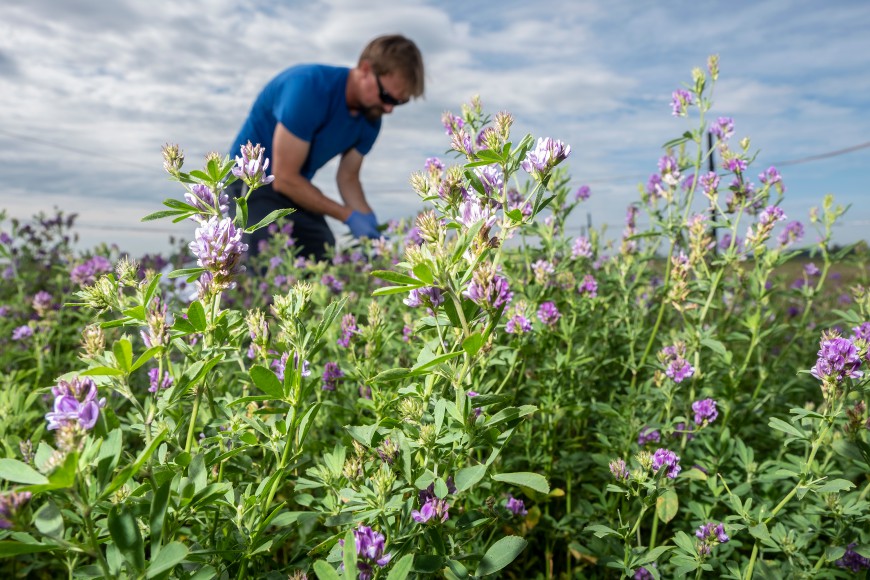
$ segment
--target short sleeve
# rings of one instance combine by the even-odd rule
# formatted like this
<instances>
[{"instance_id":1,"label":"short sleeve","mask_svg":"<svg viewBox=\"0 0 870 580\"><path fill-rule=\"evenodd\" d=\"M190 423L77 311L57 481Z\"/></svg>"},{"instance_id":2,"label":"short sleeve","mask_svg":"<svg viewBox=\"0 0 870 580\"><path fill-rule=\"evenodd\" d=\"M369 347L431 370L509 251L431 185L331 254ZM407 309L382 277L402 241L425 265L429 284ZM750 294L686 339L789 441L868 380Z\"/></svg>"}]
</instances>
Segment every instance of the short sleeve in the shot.
<instances>
[{"instance_id":1,"label":"short sleeve","mask_svg":"<svg viewBox=\"0 0 870 580\"><path fill-rule=\"evenodd\" d=\"M318 86L309 75L295 75L285 82L274 102L274 113L276 120L286 127L293 135L307 142L311 142L317 130L324 120L320 118L325 112L322 102L327 97L319 94Z\"/></svg>"},{"instance_id":2,"label":"short sleeve","mask_svg":"<svg viewBox=\"0 0 870 580\"><path fill-rule=\"evenodd\" d=\"M365 155L371 150L378 136L381 124L381 120L379 118L375 123L368 125L355 146L355 148L360 154Z\"/></svg>"}]
</instances>

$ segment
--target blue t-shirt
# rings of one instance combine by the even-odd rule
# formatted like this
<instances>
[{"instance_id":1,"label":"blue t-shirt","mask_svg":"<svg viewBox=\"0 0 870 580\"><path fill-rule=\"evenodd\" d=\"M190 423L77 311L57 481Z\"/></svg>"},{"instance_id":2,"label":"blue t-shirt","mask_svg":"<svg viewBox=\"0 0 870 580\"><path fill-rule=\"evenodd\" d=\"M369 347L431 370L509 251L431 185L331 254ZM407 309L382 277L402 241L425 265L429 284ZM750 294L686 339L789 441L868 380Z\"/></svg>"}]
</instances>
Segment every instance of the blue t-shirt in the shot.
<instances>
[{"instance_id":1,"label":"blue t-shirt","mask_svg":"<svg viewBox=\"0 0 870 580\"><path fill-rule=\"evenodd\" d=\"M272 160L272 142L275 129L279 122L295 136L311 144L309 154L301 169L301 174L310 180L320 168L333 158L353 148L365 156L371 149L380 130L380 120L370 121L363 114L351 115L346 100L346 85L349 73L349 68L312 64L294 66L282 72L269 82L257 98L230 151L232 157L239 155L240 147L250 141L265 147L265 156Z\"/></svg>"}]
</instances>

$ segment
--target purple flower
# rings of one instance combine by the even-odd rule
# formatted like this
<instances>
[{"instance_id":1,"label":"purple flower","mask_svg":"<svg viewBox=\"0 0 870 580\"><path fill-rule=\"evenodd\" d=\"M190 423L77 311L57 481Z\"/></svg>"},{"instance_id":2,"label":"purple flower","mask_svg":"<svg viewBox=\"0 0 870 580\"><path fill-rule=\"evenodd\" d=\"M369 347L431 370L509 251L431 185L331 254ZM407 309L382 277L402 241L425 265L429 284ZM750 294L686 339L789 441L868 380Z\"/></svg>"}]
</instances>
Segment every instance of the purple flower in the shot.
<instances>
[{"instance_id":1,"label":"purple flower","mask_svg":"<svg viewBox=\"0 0 870 580\"><path fill-rule=\"evenodd\" d=\"M770 187L775 187L780 193L785 192L785 188L782 183L782 179L781 175L776 168L772 166L758 176L761 183Z\"/></svg>"},{"instance_id":2,"label":"purple flower","mask_svg":"<svg viewBox=\"0 0 870 580\"><path fill-rule=\"evenodd\" d=\"M164 371L164 375L162 381L160 380L159 373L159 368L155 367L148 370L149 381L150 385L148 391L155 394L160 389L167 389L173 385L173 379L168 371Z\"/></svg>"},{"instance_id":3,"label":"purple flower","mask_svg":"<svg viewBox=\"0 0 870 580\"><path fill-rule=\"evenodd\" d=\"M669 346L664 348L659 352L658 357L660 361L666 368L665 372L667 376L674 380L675 383L679 383L693 375L695 369L685 358L685 344L678 343L673 346Z\"/></svg>"},{"instance_id":4,"label":"purple flower","mask_svg":"<svg viewBox=\"0 0 870 580\"><path fill-rule=\"evenodd\" d=\"M857 348L853 342L845 338L832 334L823 333L820 343L820 349L817 354L817 361L811 370L812 375L822 381L840 382L845 378L861 378L864 374L859 369L861 362Z\"/></svg>"},{"instance_id":5,"label":"purple flower","mask_svg":"<svg viewBox=\"0 0 870 580\"><path fill-rule=\"evenodd\" d=\"M710 128L710 132L719 139L726 142L734 133L734 124L732 119L727 117L719 117L716 122Z\"/></svg>"},{"instance_id":6,"label":"purple flower","mask_svg":"<svg viewBox=\"0 0 870 580\"><path fill-rule=\"evenodd\" d=\"M510 290L508 280L504 277L497 274L493 274L485 269L480 269L474 273L472 280L462 294L483 308L488 309L496 310L506 306L511 302L513 294Z\"/></svg>"},{"instance_id":7,"label":"purple flower","mask_svg":"<svg viewBox=\"0 0 870 580\"><path fill-rule=\"evenodd\" d=\"M504 178L501 169L496 165L488 165L486 166L477 168L475 172L479 178L484 191L487 196L499 196L504 186Z\"/></svg>"},{"instance_id":8,"label":"purple flower","mask_svg":"<svg viewBox=\"0 0 870 580\"><path fill-rule=\"evenodd\" d=\"M651 427L646 426L641 429L638 435L637 442L639 446L644 446L649 443L659 443L661 439L660 431Z\"/></svg>"},{"instance_id":9,"label":"purple flower","mask_svg":"<svg viewBox=\"0 0 870 580\"><path fill-rule=\"evenodd\" d=\"M96 277L100 274L112 271L112 264L107 258L98 255L93 257L81 264L76 266L71 270L70 275L71 281L79 285L88 285L92 284L96 281Z\"/></svg>"},{"instance_id":10,"label":"purple flower","mask_svg":"<svg viewBox=\"0 0 870 580\"><path fill-rule=\"evenodd\" d=\"M575 193L574 196L576 201L584 201L589 199L591 195L591 191L589 185L581 185Z\"/></svg>"},{"instance_id":11,"label":"purple flower","mask_svg":"<svg viewBox=\"0 0 870 580\"><path fill-rule=\"evenodd\" d=\"M465 125L463 119L450 113L445 112L442 116L442 121L445 131L448 136L455 134L460 129Z\"/></svg>"},{"instance_id":12,"label":"purple flower","mask_svg":"<svg viewBox=\"0 0 870 580\"><path fill-rule=\"evenodd\" d=\"M712 196L718 190L720 179L718 175L714 172L709 172L701 177L699 181L703 191L708 196Z\"/></svg>"},{"instance_id":13,"label":"purple flower","mask_svg":"<svg viewBox=\"0 0 870 580\"><path fill-rule=\"evenodd\" d=\"M463 225L470 228L479 222L484 222L483 228L491 227L497 221L497 217L492 211L489 206L483 204L476 198L470 197L460 204L457 219Z\"/></svg>"},{"instance_id":14,"label":"purple flower","mask_svg":"<svg viewBox=\"0 0 870 580\"><path fill-rule=\"evenodd\" d=\"M746 170L748 166L747 161L739 157L731 157L725 161L725 168L729 171L733 173L742 173Z\"/></svg>"},{"instance_id":15,"label":"purple flower","mask_svg":"<svg viewBox=\"0 0 870 580\"><path fill-rule=\"evenodd\" d=\"M764 226L771 226L775 223L787 219L781 207L775 206L769 206L759 214L759 223Z\"/></svg>"},{"instance_id":16,"label":"purple flower","mask_svg":"<svg viewBox=\"0 0 870 580\"><path fill-rule=\"evenodd\" d=\"M28 491L20 492L12 491L0 494L0 529L10 529L14 528L21 513L32 498L32 493Z\"/></svg>"},{"instance_id":17,"label":"purple flower","mask_svg":"<svg viewBox=\"0 0 870 580\"><path fill-rule=\"evenodd\" d=\"M449 505L446 500L431 496L423 504L420 510L413 510L411 514L412 518L418 523L426 523L434 518L443 522L449 518Z\"/></svg>"},{"instance_id":18,"label":"purple flower","mask_svg":"<svg viewBox=\"0 0 870 580\"><path fill-rule=\"evenodd\" d=\"M595 298L597 294L598 285L595 279L592 275L587 274L584 278L583 282L578 286L578 291L581 295L585 295L591 298Z\"/></svg>"},{"instance_id":19,"label":"purple flower","mask_svg":"<svg viewBox=\"0 0 870 580\"><path fill-rule=\"evenodd\" d=\"M41 315L42 315L51 308L53 298L51 294L45 291L39 291L32 297L32 306L35 311Z\"/></svg>"},{"instance_id":20,"label":"purple flower","mask_svg":"<svg viewBox=\"0 0 870 580\"><path fill-rule=\"evenodd\" d=\"M870 559L863 556L854 550L857 544L853 542L847 546L845 553L841 558L835 561L835 563L838 567L847 568L857 575L859 573L863 570L870 569Z\"/></svg>"},{"instance_id":21,"label":"purple flower","mask_svg":"<svg viewBox=\"0 0 870 580\"><path fill-rule=\"evenodd\" d=\"M422 245L425 241L422 236L420 230L417 226L415 226L409 229L405 237L405 245L413 245L417 246Z\"/></svg>"},{"instance_id":22,"label":"purple flower","mask_svg":"<svg viewBox=\"0 0 870 580\"><path fill-rule=\"evenodd\" d=\"M344 283L337 279L329 273L325 273L321 279L321 284L326 287L330 289L331 293L340 294L344 287Z\"/></svg>"},{"instance_id":23,"label":"purple flower","mask_svg":"<svg viewBox=\"0 0 870 580\"><path fill-rule=\"evenodd\" d=\"M521 165L524 170L535 177L542 178L547 172L569 156L571 150L570 146L565 144L561 141L553 139L549 138L539 138L534 149L527 152L527 154Z\"/></svg>"},{"instance_id":24,"label":"purple flower","mask_svg":"<svg viewBox=\"0 0 870 580\"><path fill-rule=\"evenodd\" d=\"M592 245L588 238L582 236L575 238L572 248L572 258L576 259L581 258L591 258L593 255Z\"/></svg>"},{"instance_id":25,"label":"purple flower","mask_svg":"<svg viewBox=\"0 0 870 580\"><path fill-rule=\"evenodd\" d=\"M723 524L710 522L699 527L695 534L699 540L698 547L698 551L700 555L709 555L713 546L728 542L730 539L726 533Z\"/></svg>"},{"instance_id":26,"label":"purple flower","mask_svg":"<svg viewBox=\"0 0 870 580\"><path fill-rule=\"evenodd\" d=\"M693 98L691 93L684 89L679 89L673 92L671 104L672 108L672 115L682 117L687 115L688 106L693 103Z\"/></svg>"},{"instance_id":27,"label":"purple flower","mask_svg":"<svg viewBox=\"0 0 870 580\"><path fill-rule=\"evenodd\" d=\"M610 462L609 465L610 472L617 481L626 481L630 478L630 473L624 460L620 458Z\"/></svg>"},{"instance_id":28,"label":"purple flower","mask_svg":"<svg viewBox=\"0 0 870 580\"><path fill-rule=\"evenodd\" d=\"M271 366L280 381L285 381L286 364L289 359L289 352L284 352L279 359L272 360ZM307 359L302 362L301 375L303 377L311 376L310 363ZM299 355L294 350L293 361L293 369L299 369ZM273 355L278 353L270 351Z\"/></svg>"},{"instance_id":29,"label":"purple flower","mask_svg":"<svg viewBox=\"0 0 870 580\"><path fill-rule=\"evenodd\" d=\"M666 155L659 159L658 166L661 178L664 183L671 186L677 186L681 178L681 174L677 160L673 155Z\"/></svg>"},{"instance_id":30,"label":"purple flower","mask_svg":"<svg viewBox=\"0 0 870 580\"><path fill-rule=\"evenodd\" d=\"M511 317L507 322L505 327L505 331L510 334L522 334L532 331L532 326L531 321L523 315L518 313Z\"/></svg>"},{"instance_id":31,"label":"purple flower","mask_svg":"<svg viewBox=\"0 0 870 580\"><path fill-rule=\"evenodd\" d=\"M354 537L357 555L357 567L359 571L359 580L370 580L373 578L374 566L383 567L387 565L390 561L392 556L390 553L384 554L385 546L385 536L360 523L357 529L352 530ZM339 545L344 546L344 540L339 540Z\"/></svg>"},{"instance_id":32,"label":"purple flower","mask_svg":"<svg viewBox=\"0 0 870 580\"><path fill-rule=\"evenodd\" d=\"M275 178L271 175L267 175L267 171L269 166L269 160L264 158L265 149L259 143L255 146L249 141L247 144L240 147L241 156L236 156L236 164L232 170L233 175L239 178L252 189L271 183Z\"/></svg>"},{"instance_id":33,"label":"purple flower","mask_svg":"<svg viewBox=\"0 0 870 580\"><path fill-rule=\"evenodd\" d=\"M105 406L106 402L105 398L97 400L98 393L96 385L90 377L75 377L70 381L60 380L58 384L51 389L54 397L53 410L44 415L48 423L47 430L55 430L67 425L75 423L84 430L90 430L97 423L100 408Z\"/></svg>"},{"instance_id":34,"label":"purple flower","mask_svg":"<svg viewBox=\"0 0 870 580\"><path fill-rule=\"evenodd\" d=\"M684 422L679 422L674 427L673 437L677 438L682 436L686 438L686 440L691 440L695 437Z\"/></svg>"},{"instance_id":35,"label":"purple flower","mask_svg":"<svg viewBox=\"0 0 870 580\"><path fill-rule=\"evenodd\" d=\"M780 234L777 239L781 247L796 243L802 239L804 235L804 227L800 221L792 221L786 225L784 229Z\"/></svg>"},{"instance_id":36,"label":"purple flower","mask_svg":"<svg viewBox=\"0 0 870 580\"><path fill-rule=\"evenodd\" d=\"M356 320L353 314L347 314L342 318L341 327L342 336L337 341L338 345L344 348L348 348L352 337L359 332Z\"/></svg>"},{"instance_id":37,"label":"purple flower","mask_svg":"<svg viewBox=\"0 0 870 580\"><path fill-rule=\"evenodd\" d=\"M424 167L424 170L430 173L435 172L439 173L445 169L445 165L439 158L435 157L431 157L426 160Z\"/></svg>"},{"instance_id":38,"label":"purple flower","mask_svg":"<svg viewBox=\"0 0 870 580\"><path fill-rule=\"evenodd\" d=\"M338 363L329 361L325 364L322 376L322 390L329 391L335 391L339 381L345 375L339 367Z\"/></svg>"},{"instance_id":39,"label":"purple flower","mask_svg":"<svg viewBox=\"0 0 870 580\"><path fill-rule=\"evenodd\" d=\"M693 403L692 408L695 414L694 421L696 425L708 424L713 422L718 416L717 403L711 398L700 400Z\"/></svg>"},{"instance_id":40,"label":"purple flower","mask_svg":"<svg viewBox=\"0 0 870 580\"><path fill-rule=\"evenodd\" d=\"M809 277L819 276L820 272L819 268L812 262L808 262L808 263L804 265L804 273Z\"/></svg>"},{"instance_id":41,"label":"purple flower","mask_svg":"<svg viewBox=\"0 0 870 580\"><path fill-rule=\"evenodd\" d=\"M29 338L33 335L33 329L28 325L21 325L23 326L16 327L13 331L11 337L12 341L22 341Z\"/></svg>"},{"instance_id":42,"label":"purple flower","mask_svg":"<svg viewBox=\"0 0 870 580\"><path fill-rule=\"evenodd\" d=\"M675 479L681 471L681 468L679 464L680 458L674 452L664 448L660 448L653 454L652 463L653 472L657 472L663 468L667 468L666 476L670 479Z\"/></svg>"},{"instance_id":43,"label":"purple flower","mask_svg":"<svg viewBox=\"0 0 870 580\"><path fill-rule=\"evenodd\" d=\"M853 333L852 341L860 339L870 341L870 322L865 322L860 325L852 328Z\"/></svg>"},{"instance_id":44,"label":"purple flower","mask_svg":"<svg viewBox=\"0 0 870 580\"><path fill-rule=\"evenodd\" d=\"M212 283L216 289L232 288L235 284L234 278L245 271L245 266L241 265L242 255L248 248L247 244L242 243L243 230L234 226L232 219L212 217L194 231L195 240L189 244L190 251L198 258L197 262L199 266L206 269L212 276Z\"/></svg>"},{"instance_id":45,"label":"purple flower","mask_svg":"<svg viewBox=\"0 0 870 580\"><path fill-rule=\"evenodd\" d=\"M223 191L216 197L213 190L204 184L194 184L189 192L186 192L184 196L187 203L197 209L199 213L190 216L190 219L200 223L207 221L209 218L218 214L223 217L227 216L229 211L229 201L228 194Z\"/></svg>"},{"instance_id":46,"label":"purple flower","mask_svg":"<svg viewBox=\"0 0 870 580\"><path fill-rule=\"evenodd\" d=\"M552 301L548 301L541 304L537 312L538 319L544 324L551 327L555 325L561 317L561 315L556 306Z\"/></svg>"},{"instance_id":47,"label":"purple flower","mask_svg":"<svg viewBox=\"0 0 870 580\"><path fill-rule=\"evenodd\" d=\"M434 309L444 302L445 298L440 288L430 286L426 287L410 290L408 297L403 300L406 305L413 308L423 306Z\"/></svg>"},{"instance_id":48,"label":"purple flower","mask_svg":"<svg viewBox=\"0 0 870 580\"><path fill-rule=\"evenodd\" d=\"M640 567L635 572L633 579L636 580L653 580L654 578L653 574L645 567ZM651 567L657 567L654 562Z\"/></svg>"},{"instance_id":49,"label":"purple flower","mask_svg":"<svg viewBox=\"0 0 870 580\"><path fill-rule=\"evenodd\" d=\"M511 495L509 493L506 502L505 507L515 515L522 516L526 516L528 512L524 505L524 501L520 499L515 498Z\"/></svg>"}]
</instances>

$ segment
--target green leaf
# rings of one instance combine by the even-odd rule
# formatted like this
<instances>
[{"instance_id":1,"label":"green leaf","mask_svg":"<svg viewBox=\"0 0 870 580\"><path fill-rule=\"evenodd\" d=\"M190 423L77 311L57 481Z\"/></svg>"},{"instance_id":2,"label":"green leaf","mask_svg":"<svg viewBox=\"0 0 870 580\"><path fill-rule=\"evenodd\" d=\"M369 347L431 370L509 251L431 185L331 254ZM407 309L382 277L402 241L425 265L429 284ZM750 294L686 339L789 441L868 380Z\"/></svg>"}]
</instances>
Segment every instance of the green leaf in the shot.
<instances>
[{"instance_id":1,"label":"green leaf","mask_svg":"<svg viewBox=\"0 0 870 580\"><path fill-rule=\"evenodd\" d=\"M425 285L423 281L404 274L387 270L376 270L371 272L371 276L377 278L396 284L410 286L408 290L421 287Z\"/></svg>"},{"instance_id":2,"label":"green leaf","mask_svg":"<svg viewBox=\"0 0 870 580\"><path fill-rule=\"evenodd\" d=\"M148 349L138 357L136 361L131 365L130 372L135 371L156 355L156 354L162 350L162 346L155 346Z\"/></svg>"},{"instance_id":3,"label":"green leaf","mask_svg":"<svg viewBox=\"0 0 870 580\"><path fill-rule=\"evenodd\" d=\"M414 558L413 554L407 554L394 564L390 572L387 576L386 580L405 580L408 576L413 567Z\"/></svg>"},{"instance_id":4,"label":"green leaf","mask_svg":"<svg viewBox=\"0 0 870 580\"><path fill-rule=\"evenodd\" d=\"M269 225L271 223L294 212L296 209L279 209L271 212L258 223L245 229L244 231L249 234Z\"/></svg>"},{"instance_id":5,"label":"green leaf","mask_svg":"<svg viewBox=\"0 0 870 580\"><path fill-rule=\"evenodd\" d=\"M729 354L724 344L717 340L707 338L701 340L701 344L709 348L724 358L729 358Z\"/></svg>"},{"instance_id":6,"label":"green leaf","mask_svg":"<svg viewBox=\"0 0 870 580\"><path fill-rule=\"evenodd\" d=\"M442 363L462 355L465 352L461 350L440 355L418 364L411 368L410 374L414 375L423 374L427 370Z\"/></svg>"},{"instance_id":7,"label":"green leaf","mask_svg":"<svg viewBox=\"0 0 870 580\"><path fill-rule=\"evenodd\" d=\"M203 332L207 329L207 322L204 307L197 299L189 305L187 312L187 318L196 331Z\"/></svg>"},{"instance_id":8,"label":"green leaf","mask_svg":"<svg viewBox=\"0 0 870 580\"><path fill-rule=\"evenodd\" d=\"M138 472L147 460L167 436L169 432L168 428L164 428L151 442L149 446L141 452L134 463L124 468L114 477L112 481L100 494L100 499L104 499L121 487L134 475Z\"/></svg>"},{"instance_id":9,"label":"green leaf","mask_svg":"<svg viewBox=\"0 0 870 580\"><path fill-rule=\"evenodd\" d=\"M171 279L172 279L184 276L189 276L202 273L206 271L205 268L199 267L194 267L192 268L188 268L175 270L171 272L166 276Z\"/></svg>"},{"instance_id":10,"label":"green leaf","mask_svg":"<svg viewBox=\"0 0 870 580\"><path fill-rule=\"evenodd\" d=\"M834 479L827 482L814 490L818 493L835 493L849 490L855 487L853 483L844 479Z\"/></svg>"},{"instance_id":11,"label":"green leaf","mask_svg":"<svg viewBox=\"0 0 870 580\"><path fill-rule=\"evenodd\" d=\"M593 524L595 525L590 525L585 528L584 531L588 531L593 533L596 537L601 538L609 536L623 537L618 531L606 526L599 524Z\"/></svg>"},{"instance_id":12,"label":"green leaf","mask_svg":"<svg viewBox=\"0 0 870 580\"><path fill-rule=\"evenodd\" d=\"M152 578L164 572L171 570L185 559L189 552L188 548L183 544L177 541L173 541L163 547L152 561L147 571L146 578Z\"/></svg>"},{"instance_id":13,"label":"green leaf","mask_svg":"<svg viewBox=\"0 0 870 580\"><path fill-rule=\"evenodd\" d=\"M515 472L511 473L505 473L494 475L491 479L501 482L526 487L543 494L549 494L550 488L546 478L540 474L528 472Z\"/></svg>"},{"instance_id":14,"label":"green leaf","mask_svg":"<svg viewBox=\"0 0 870 580\"><path fill-rule=\"evenodd\" d=\"M147 215L139 221L144 222L180 215L184 215L190 213L183 210L161 210Z\"/></svg>"},{"instance_id":15,"label":"green leaf","mask_svg":"<svg viewBox=\"0 0 870 580\"><path fill-rule=\"evenodd\" d=\"M121 338L113 344L113 351L116 361L121 369L127 373L129 372L132 365L132 345L129 340L125 338Z\"/></svg>"},{"instance_id":16,"label":"green leaf","mask_svg":"<svg viewBox=\"0 0 870 580\"><path fill-rule=\"evenodd\" d=\"M44 534L51 537L62 538L64 531L64 521L60 510L53 501L47 501L34 515L34 524L39 531Z\"/></svg>"},{"instance_id":17,"label":"green leaf","mask_svg":"<svg viewBox=\"0 0 870 580\"><path fill-rule=\"evenodd\" d=\"M356 580L358 571L357 568L357 554L355 538L353 530L348 530L344 539L343 553L344 575L344 580Z\"/></svg>"},{"instance_id":18,"label":"green leaf","mask_svg":"<svg viewBox=\"0 0 870 580\"><path fill-rule=\"evenodd\" d=\"M771 417L769 420L769 427L781 431L798 439L802 440L806 439L806 433L797 427L776 417Z\"/></svg>"},{"instance_id":19,"label":"green leaf","mask_svg":"<svg viewBox=\"0 0 870 580\"><path fill-rule=\"evenodd\" d=\"M39 473L28 465L16 459L4 458L0 460L0 479L4 479L10 482L28 484L46 484L50 481L46 477Z\"/></svg>"},{"instance_id":20,"label":"green leaf","mask_svg":"<svg viewBox=\"0 0 870 580\"><path fill-rule=\"evenodd\" d=\"M250 375L254 383L260 390L278 400L284 399L284 390L283 385L274 372L260 365L254 365L250 371Z\"/></svg>"},{"instance_id":21,"label":"green leaf","mask_svg":"<svg viewBox=\"0 0 870 580\"><path fill-rule=\"evenodd\" d=\"M342 580L342 578L335 569L326 562L322 560L317 560L313 566L315 572L319 580Z\"/></svg>"},{"instance_id":22,"label":"green leaf","mask_svg":"<svg viewBox=\"0 0 870 580\"><path fill-rule=\"evenodd\" d=\"M166 480L156 491L153 495L150 511L150 535L152 550L161 544L164 523L169 501L172 483L172 480Z\"/></svg>"},{"instance_id":23,"label":"green leaf","mask_svg":"<svg viewBox=\"0 0 870 580\"><path fill-rule=\"evenodd\" d=\"M143 570L145 566L144 543L135 517L131 509L126 504L115 504L110 510L108 516L108 529L113 540L127 561L137 570Z\"/></svg>"},{"instance_id":24,"label":"green leaf","mask_svg":"<svg viewBox=\"0 0 870 580\"><path fill-rule=\"evenodd\" d=\"M61 548L59 546L51 544L29 543L25 543L9 540L4 540L0 542L0 558L6 558L26 554L50 551Z\"/></svg>"},{"instance_id":25,"label":"green leaf","mask_svg":"<svg viewBox=\"0 0 870 580\"><path fill-rule=\"evenodd\" d=\"M462 343L462 347L466 353L473 357L477 354L483 345L485 340L482 334L478 332L476 332L466 338Z\"/></svg>"},{"instance_id":26,"label":"green leaf","mask_svg":"<svg viewBox=\"0 0 870 580\"><path fill-rule=\"evenodd\" d=\"M426 284L430 285L434 283L434 276L428 264L424 263L421 263L416 265L413 269L414 274L418 280Z\"/></svg>"},{"instance_id":27,"label":"green leaf","mask_svg":"<svg viewBox=\"0 0 870 580\"><path fill-rule=\"evenodd\" d=\"M527 544L526 540L518 536L507 536L499 540L489 548L478 565L475 575L479 577L489 575L499 571L507 566L520 554Z\"/></svg>"},{"instance_id":28,"label":"green leaf","mask_svg":"<svg viewBox=\"0 0 870 580\"><path fill-rule=\"evenodd\" d=\"M101 366L91 368L79 373L79 376L122 376L126 374L123 370L102 366Z\"/></svg>"},{"instance_id":29,"label":"green leaf","mask_svg":"<svg viewBox=\"0 0 870 580\"><path fill-rule=\"evenodd\" d=\"M679 499L676 491L672 489L668 489L656 499L656 514L660 521L667 524L676 516L679 506Z\"/></svg>"},{"instance_id":30,"label":"green leaf","mask_svg":"<svg viewBox=\"0 0 870 580\"><path fill-rule=\"evenodd\" d=\"M455 486L458 493L469 489L481 480L485 475L487 467L485 464L481 464L463 468L457 471L455 475Z\"/></svg>"},{"instance_id":31,"label":"green leaf","mask_svg":"<svg viewBox=\"0 0 870 580\"><path fill-rule=\"evenodd\" d=\"M372 292L372 296L380 296L396 294L403 293L407 293L414 289L422 287L420 284L412 286L393 286L381 287L376 289Z\"/></svg>"}]
</instances>

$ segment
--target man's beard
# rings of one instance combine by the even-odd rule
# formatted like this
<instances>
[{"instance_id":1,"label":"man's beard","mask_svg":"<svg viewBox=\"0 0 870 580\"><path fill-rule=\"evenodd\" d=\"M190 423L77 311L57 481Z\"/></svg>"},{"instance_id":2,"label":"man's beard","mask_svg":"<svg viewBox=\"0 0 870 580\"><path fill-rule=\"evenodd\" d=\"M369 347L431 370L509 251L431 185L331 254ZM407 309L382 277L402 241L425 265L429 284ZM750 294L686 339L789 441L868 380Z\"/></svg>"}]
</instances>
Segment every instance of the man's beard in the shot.
<instances>
[{"instance_id":1,"label":"man's beard","mask_svg":"<svg viewBox=\"0 0 870 580\"><path fill-rule=\"evenodd\" d=\"M365 118L371 121L377 121L383 116L385 112L382 107L378 106L373 106L371 107L367 107L360 109Z\"/></svg>"}]
</instances>

